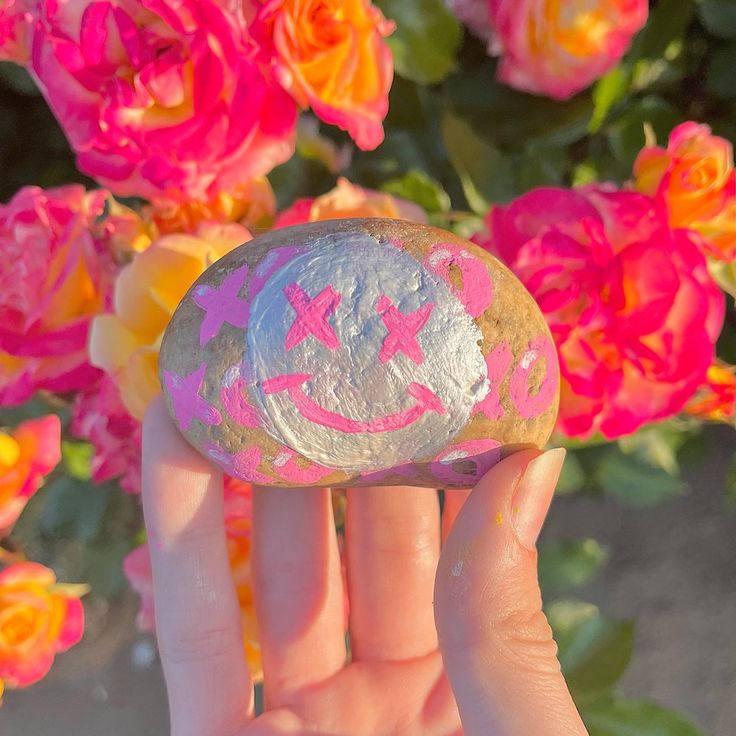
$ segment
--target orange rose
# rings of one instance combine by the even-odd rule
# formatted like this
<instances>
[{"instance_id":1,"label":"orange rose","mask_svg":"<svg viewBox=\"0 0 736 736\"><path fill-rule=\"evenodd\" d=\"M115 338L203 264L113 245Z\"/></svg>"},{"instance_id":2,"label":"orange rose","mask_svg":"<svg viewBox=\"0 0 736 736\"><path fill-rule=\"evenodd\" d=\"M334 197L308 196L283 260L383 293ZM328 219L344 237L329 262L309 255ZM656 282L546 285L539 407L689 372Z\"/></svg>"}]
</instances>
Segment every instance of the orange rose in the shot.
<instances>
[{"instance_id":1,"label":"orange rose","mask_svg":"<svg viewBox=\"0 0 736 736\"><path fill-rule=\"evenodd\" d=\"M736 397L736 367L717 361L708 370L705 383L686 406L684 410L686 414L710 420L730 422L734 421Z\"/></svg>"},{"instance_id":2,"label":"orange rose","mask_svg":"<svg viewBox=\"0 0 736 736\"><path fill-rule=\"evenodd\" d=\"M92 324L89 347L91 362L110 374L119 387L123 402L132 416L141 421L149 402L161 391L156 368L161 337L177 305L191 285L207 267L238 245L250 239L250 233L238 223L219 225L205 223L200 226L196 235L166 235L155 241L122 269L115 286L114 313L96 316Z\"/></svg>"},{"instance_id":3,"label":"orange rose","mask_svg":"<svg viewBox=\"0 0 736 736\"><path fill-rule=\"evenodd\" d=\"M687 122L678 126L671 132L667 149L648 144L639 154L634 165L634 187L639 191L654 197L667 209L670 227L690 229L698 232L702 238L701 243L706 254L720 260L736 259L736 174L734 170L732 145L725 139L712 135L710 126Z\"/></svg>"},{"instance_id":4,"label":"orange rose","mask_svg":"<svg viewBox=\"0 0 736 736\"><path fill-rule=\"evenodd\" d=\"M388 110L388 93L393 79L393 57L384 39L395 27L367 0L268 0L261 9L252 27L253 35L268 48L269 40L273 46L272 57L276 75L282 85L302 107L310 106L318 117L347 131L362 150L377 148L384 138L382 122Z\"/></svg>"},{"instance_id":5,"label":"orange rose","mask_svg":"<svg viewBox=\"0 0 736 736\"><path fill-rule=\"evenodd\" d=\"M86 586L76 585L59 585L52 570L34 562L22 562L10 566L0 572L0 695L4 685L13 688L25 687L42 679L50 669L56 653L66 651L81 639L84 628L84 609L79 599L87 590Z\"/></svg>"},{"instance_id":6,"label":"orange rose","mask_svg":"<svg viewBox=\"0 0 736 736\"><path fill-rule=\"evenodd\" d=\"M21 423L13 432L0 431L0 537L6 535L20 515L27 502L40 487L44 476L49 474L58 463L61 457L60 444L60 420L55 414Z\"/></svg>"},{"instance_id":7,"label":"orange rose","mask_svg":"<svg viewBox=\"0 0 736 736\"><path fill-rule=\"evenodd\" d=\"M274 227L283 227L307 222L356 217L379 217L409 220L420 223L427 223L426 214L418 205L383 192L362 188L341 177L334 189L316 198L305 198L298 200L290 207L276 217Z\"/></svg>"}]
</instances>

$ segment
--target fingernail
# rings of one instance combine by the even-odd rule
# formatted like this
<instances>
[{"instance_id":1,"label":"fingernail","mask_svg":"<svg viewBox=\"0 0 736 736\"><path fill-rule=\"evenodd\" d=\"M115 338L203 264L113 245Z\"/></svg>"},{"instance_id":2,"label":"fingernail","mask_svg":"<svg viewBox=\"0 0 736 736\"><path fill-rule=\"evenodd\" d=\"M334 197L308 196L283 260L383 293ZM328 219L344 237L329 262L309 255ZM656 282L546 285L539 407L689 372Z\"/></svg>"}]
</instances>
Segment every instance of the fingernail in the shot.
<instances>
[{"instance_id":1,"label":"fingernail","mask_svg":"<svg viewBox=\"0 0 736 736\"><path fill-rule=\"evenodd\" d=\"M522 545L530 550L534 549L548 511L566 454L565 448L557 448L543 453L530 462L519 481L512 498L512 511L511 518L519 540Z\"/></svg>"}]
</instances>

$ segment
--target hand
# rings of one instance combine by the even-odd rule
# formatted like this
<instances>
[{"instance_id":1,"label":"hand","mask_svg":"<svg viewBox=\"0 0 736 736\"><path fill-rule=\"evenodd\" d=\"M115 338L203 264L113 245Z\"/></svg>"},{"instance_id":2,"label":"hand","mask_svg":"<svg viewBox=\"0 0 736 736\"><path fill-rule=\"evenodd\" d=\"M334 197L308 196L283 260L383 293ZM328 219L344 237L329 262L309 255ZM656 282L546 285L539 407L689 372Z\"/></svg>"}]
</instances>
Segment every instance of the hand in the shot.
<instances>
[{"instance_id":1,"label":"hand","mask_svg":"<svg viewBox=\"0 0 736 736\"><path fill-rule=\"evenodd\" d=\"M457 517L440 553L440 519L436 490L409 488L364 488L348 491L346 529L352 662L346 665L342 580L329 489L254 489L253 575L265 677L265 713L253 719L253 691L242 652L239 610L229 572L222 508L222 475L185 443L170 421L161 402L154 403L144 422L143 499L153 565L157 634L168 689L172 736L395 735L582 736L586 733L562 677L537 584L535 543L551 500L565 451L521 451L494 467L470 494L448 491L443 530Z\"/></svg>"}]
</instances>

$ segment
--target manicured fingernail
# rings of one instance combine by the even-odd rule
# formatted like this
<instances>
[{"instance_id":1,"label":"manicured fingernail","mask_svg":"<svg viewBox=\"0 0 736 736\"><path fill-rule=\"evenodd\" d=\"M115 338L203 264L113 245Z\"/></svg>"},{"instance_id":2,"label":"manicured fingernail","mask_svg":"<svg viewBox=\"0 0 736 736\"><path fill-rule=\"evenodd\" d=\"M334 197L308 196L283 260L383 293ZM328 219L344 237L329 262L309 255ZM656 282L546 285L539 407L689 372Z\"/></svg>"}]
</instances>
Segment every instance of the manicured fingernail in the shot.
<instances>
[{"instance_id":1,"label":"manicured fingernail","mask_svg":"<svg viewBox=\"0 0 736 736\"><path fill-rule=\"evenodd\" d=\"M548 511L566 454L565 448L557 448L546 452L538 456L530 462L518 483L512 499L512 511L511 518L519 540L522 545L530 550L534 549Z\"/></svg>"}]
</instances>

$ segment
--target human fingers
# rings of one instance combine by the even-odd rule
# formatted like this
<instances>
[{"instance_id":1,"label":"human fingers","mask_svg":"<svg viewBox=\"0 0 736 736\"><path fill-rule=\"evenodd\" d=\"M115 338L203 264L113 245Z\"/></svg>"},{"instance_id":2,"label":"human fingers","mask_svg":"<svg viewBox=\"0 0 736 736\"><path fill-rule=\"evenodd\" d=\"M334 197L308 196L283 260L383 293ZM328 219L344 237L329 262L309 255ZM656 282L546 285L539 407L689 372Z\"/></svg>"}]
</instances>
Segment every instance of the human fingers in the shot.
<instances>
[{"instance_id":1,"label":"human fingers","mask_svg":"<svg viewBox=\"0 0 736 736\"><path fill-rule=\"evenodd\" d=\"M425 655L437 648L437 636L432 607L434 581L440 548L440 524L438 495L436 489L396 486L392 487L362 487L348 490L346 516L347 565L349 586L351 652L355 660L396 660L413 658Z\"/></svg>"},{"instance_id":2,"label":"human fingers","mask_svg":"<svg viewBox=\"0 0 736 736\"><path fill-rule=\"evenodd\" d=\"M329 488L271 488L253 487L253 536L252 565L255 600L264 673L265 704L269 709L288 704L292 694L301 689L323 681L339 671L345 664L343 593L342 577Z\"/></svg>"},{"instance_id":3,"label":"human fingers","mask_svg":"<svg viewBox=\"0 0 736 736\"><path fill-rule=\"evenodd\" d=\"M544 613L538 584L536 542L553 495L564 457L564 449L539 454L536 450L516 453L490 470L472 492L458 516L444 546L438 568L435 592L435 612L443 661L457 700L465 735L524 736L581 736L587 733L569 693L556 657L557 649Z\"/></svg>"},{"instance_id":4,"label":"human fingers","mask_svg":"<svg viewBox=\"0 0 736 736\"><path fill-rule=\"evenodd\" d=\"M253 691L244 658L240 614L229 567L223 516L223 476L188 445L171 422L162 401L156 400L147 412L143 427L143 503L153 570L157 638L168 689L172 736L214 736L226 732L231 733L245 722L252 710Z\"/></svg>"}]
</instances>

